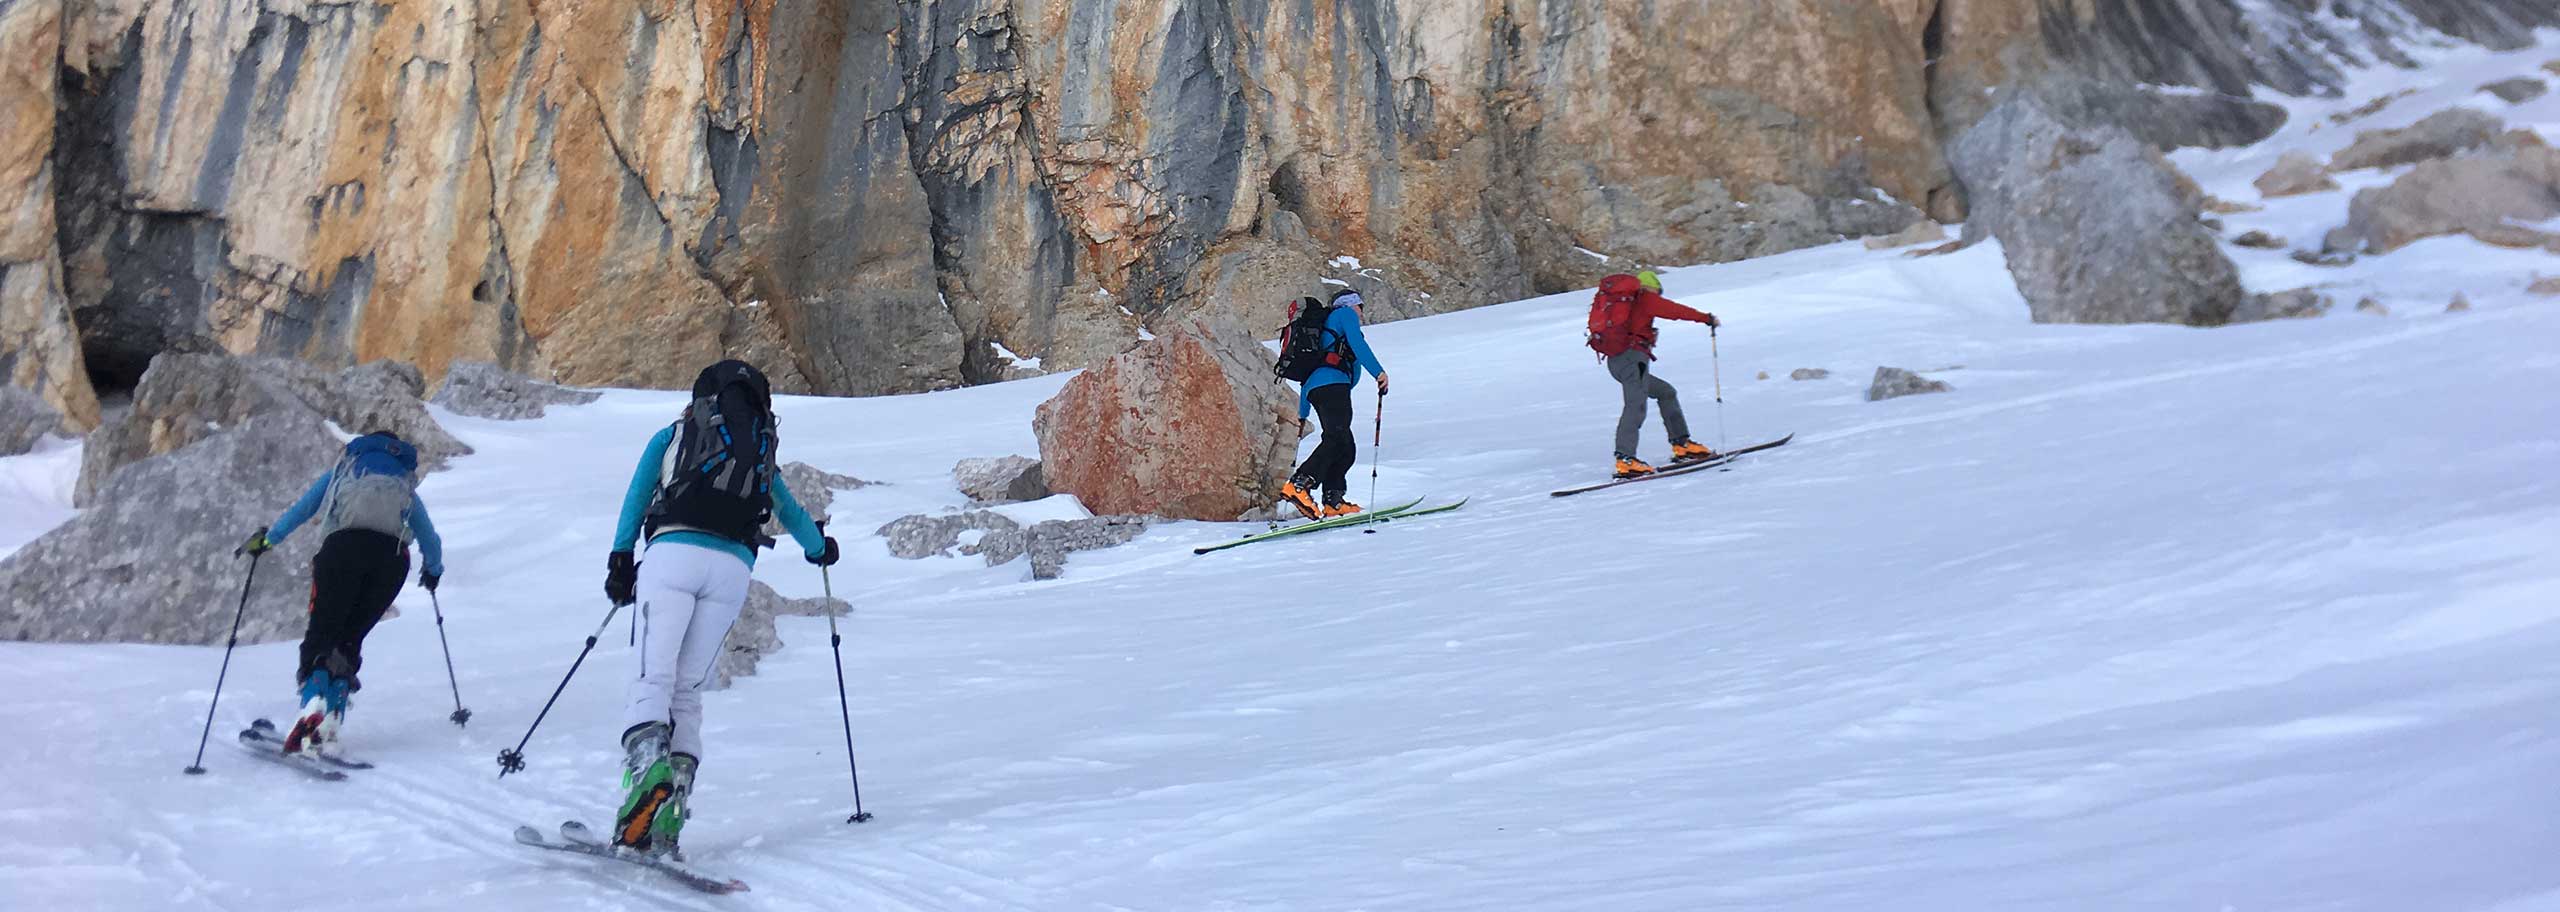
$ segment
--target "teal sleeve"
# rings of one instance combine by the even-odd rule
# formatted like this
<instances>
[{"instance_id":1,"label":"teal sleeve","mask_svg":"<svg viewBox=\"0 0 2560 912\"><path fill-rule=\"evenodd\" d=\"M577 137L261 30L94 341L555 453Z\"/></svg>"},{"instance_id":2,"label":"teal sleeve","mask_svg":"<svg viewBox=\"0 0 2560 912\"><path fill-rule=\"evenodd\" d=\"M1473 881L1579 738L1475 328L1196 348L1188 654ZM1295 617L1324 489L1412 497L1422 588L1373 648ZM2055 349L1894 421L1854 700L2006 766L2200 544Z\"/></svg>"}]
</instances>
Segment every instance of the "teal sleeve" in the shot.
<instances>
[{"instance_id":1,"label":"teal sleeve","mask_svg":"<svg viewBox=\"0 0 2560 912\"><path fill-rule=\"evenodd\" d=\"M635 469L620 510L613 547L613 551L632 551L637 546L645 512L657 493L662 465L672 438L673 427L660 429L648 442Z\"/></svg>"},{"instance_id":2,"label":"teal sleeve","mask_svg":"<svg viewBox=\"0 0 2560 912\"><path fill-rule=\"evenodd\" d=\"M824 538L807 512L790 491L782 476L777 473L772 480L772 495L775 515L803 550L805 556L816 557L824 552Z\"/></svg>"},{"instance_id":3,"label":"teal sleeve","mask_svg":"<svg viewBox=\"0 0 2560 912\"><path fill-rule=\"evenodd\" d=\"M1382 375L1386 373L1375 357L1365 339L1358 313L1351 308L1343 307L1337 309L1329 319L1334 329L1343 336L1351 348L1360 366L1373 375ZM1356 382L1356 376L1351 379Z\"/></svg>"},{"instance_id":4,"label":"teal sleeve","mask_svg":"<svg viewBox=\"0 0 2560 912\"><path fill-rule=\"evenodd\" d=\"M270 543L280 544L298 527L309 520L317 511L325 495L333 473L325 472L268 528L267 537Z\"/></svg>"},{"instance_id":5,"label":"teal sleeve","mask_svg":"<svg viewBox=\"0 0 2560 912\"><path fill-rule=\"evenodd\" d=\"M414 495L408 518L408 525L424 559L424 571L428 574L441 577L444 571L441 540L430 518L425 503Z\"/></svg>"}]
</instances>

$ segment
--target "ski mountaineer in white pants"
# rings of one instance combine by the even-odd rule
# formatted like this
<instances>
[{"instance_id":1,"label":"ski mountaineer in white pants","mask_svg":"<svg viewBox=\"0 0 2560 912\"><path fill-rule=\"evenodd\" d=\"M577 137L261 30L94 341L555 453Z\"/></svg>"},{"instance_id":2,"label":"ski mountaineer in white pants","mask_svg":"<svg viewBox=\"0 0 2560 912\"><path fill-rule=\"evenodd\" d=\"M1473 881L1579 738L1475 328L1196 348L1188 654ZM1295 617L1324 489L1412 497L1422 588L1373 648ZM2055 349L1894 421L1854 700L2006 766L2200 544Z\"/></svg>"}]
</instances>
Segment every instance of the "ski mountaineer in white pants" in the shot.
<instances>
[{"instance_id":1,"label":"ski mountaineer in white pants","mask_svg":"<svg viewBox=\"0 0 2560 912\"><path fill-rule=\"evenodd\" d=\"M704 371L684 416L650 438L626 492L608 565L607 595L616 605L636 605L638 667L628 691L624 734L626 795L613 838L620 846L674 856L701 752L702 690L713 676L727 637L745 602L765 514L778 518L811 563L831 566L840 556L836 542L822 534L773 468L775 436L765 379L744 362L724 361ZM635 560L631 550L647 528L646 558Z\"/></svg>"}]
</instances>

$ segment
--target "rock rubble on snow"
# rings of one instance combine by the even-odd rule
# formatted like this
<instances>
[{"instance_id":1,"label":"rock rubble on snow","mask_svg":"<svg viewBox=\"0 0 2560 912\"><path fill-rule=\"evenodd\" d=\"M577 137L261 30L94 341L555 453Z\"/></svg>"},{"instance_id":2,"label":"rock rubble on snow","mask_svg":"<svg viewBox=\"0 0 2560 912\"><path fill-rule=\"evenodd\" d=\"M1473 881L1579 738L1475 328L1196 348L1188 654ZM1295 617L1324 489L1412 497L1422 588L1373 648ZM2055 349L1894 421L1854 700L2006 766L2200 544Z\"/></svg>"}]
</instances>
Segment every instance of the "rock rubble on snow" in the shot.
<instances>
[{"instance_id":1,"label":"rock rubble on snow","mask_svg":"<svg viewBox=\"0 0 2560 912\"><path fill-rule=\"evenodd\" d=\"M2330 175L2327 169L2317 158L2298 151L2290 151L2283 154L2276 164L2253 181L2253 186L2265 197L2270 199L2338 189L2339 185Z\"/></svg>"},{"instance_id":2,"label":"rock rubble on snow","mask_svg":"<svg viewBox=\"0 0 2560 912\"><path fill-rule=\"evenodd\" d=\"M1037 500L1049 496L1050 492L1042 477L1040 461L1022 456L962 459L953 468L954 481L961 492L976 503L995 504Z\"/></svg>"},{"instance_id":3,"label":"rock rubble on snow","mask_svg":"<svg viewBox=\"0 0 2560 912\"><path fill-rule=\"evenodd\" d=\"M1790 379L1796 381L1804 381L1826 379L1830 376L1830 372L1823 368L1798 368L1790 372Z\"/></svg>"},{"instance_id":4,"label":"rock rubble on snow","mask_svg":"<svg viewBox=\"0 0 2560 912\"><path fill-rule=\"evenodd\" d=\"M462 415L495 420L521 420L541 418L549 405L581 405L591 403L602 396L598 392L574 389L532 379L486 362L457 362L451 366L430 402Z\"/></svg>"},{"instance_id":5,"label":"rock rubble on snow","mask_svg":"<svg viewBox=\"0 0 2560 912\"><path fill-rule=\"evenodd\" d=\"M1866 394L1867 401L1873 402L1913 395L1948 392L1953 388L1945 382L1927 378L1906 369L1891 367L1879 367Z\"/></svg>"}]
</instances>

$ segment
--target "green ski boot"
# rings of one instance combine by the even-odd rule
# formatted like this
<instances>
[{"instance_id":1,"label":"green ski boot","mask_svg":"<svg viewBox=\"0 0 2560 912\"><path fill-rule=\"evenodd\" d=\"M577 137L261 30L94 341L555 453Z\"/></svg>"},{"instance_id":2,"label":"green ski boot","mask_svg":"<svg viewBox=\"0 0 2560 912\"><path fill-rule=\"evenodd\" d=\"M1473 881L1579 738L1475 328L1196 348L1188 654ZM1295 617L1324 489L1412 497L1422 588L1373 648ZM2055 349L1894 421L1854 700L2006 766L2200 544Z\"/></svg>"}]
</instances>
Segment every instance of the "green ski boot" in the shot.
<instances>
[{"instance_id":1,"label":"green ski boot","mask_svg":"<svg viewBox=\"0 0 2560 912\"><path fill-rule=\"evenodd\" d=\"M676 860L682 860L679 844L680 833L689 815L689 799L699 761L691 754L675 753L670 755L668 763L670 792L666 800L660 803L650 826L649 852Z\"/></svg>"},{"instance_id":2,"label":"green ski boot","mask_svg":"<svg viewBox=\"0 0 2560 912\"><path fill-rule=\"evenodd\" d=\"M669 751L670 726L663 722L651 722L631 727L623 736L626 758L622 781L626 796L616 820L614 844L638 851L650 851L657 817L674 792L672 768Z\"/></svg>"}]
</instances>

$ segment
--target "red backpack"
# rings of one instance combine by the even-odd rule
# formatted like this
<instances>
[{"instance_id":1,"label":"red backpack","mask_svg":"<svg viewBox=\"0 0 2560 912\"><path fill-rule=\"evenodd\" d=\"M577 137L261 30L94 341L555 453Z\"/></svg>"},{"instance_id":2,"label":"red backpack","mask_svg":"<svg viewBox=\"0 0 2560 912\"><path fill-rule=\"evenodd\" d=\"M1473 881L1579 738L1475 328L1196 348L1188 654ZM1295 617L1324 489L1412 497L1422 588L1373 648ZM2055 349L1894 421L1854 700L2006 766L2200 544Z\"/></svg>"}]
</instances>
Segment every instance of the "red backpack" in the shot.
<instances>
[{"instance_id":1,"label":"red backpack","mask_svg":"<svg viewBox=\"0 0 2560 912\"><path fill-rule=\"evenodd\" d=\"M1649 341L1642 338L1638 329L1639 315L1638 301L1643 287L1633 275L1615 274L1603 279L1596 293L1589 316L1587 344L1605 358L1622 353L1631 348Z\"/></svg>"}]
</instances>

